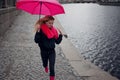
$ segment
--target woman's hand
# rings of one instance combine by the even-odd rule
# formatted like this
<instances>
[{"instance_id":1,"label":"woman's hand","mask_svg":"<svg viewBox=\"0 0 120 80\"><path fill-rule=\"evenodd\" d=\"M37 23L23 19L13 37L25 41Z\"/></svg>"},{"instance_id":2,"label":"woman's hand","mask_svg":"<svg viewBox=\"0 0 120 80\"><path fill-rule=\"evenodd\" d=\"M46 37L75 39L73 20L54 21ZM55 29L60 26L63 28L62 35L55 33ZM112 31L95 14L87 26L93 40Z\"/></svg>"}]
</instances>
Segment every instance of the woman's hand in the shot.
<instances>
[{"instance_id":1,"label":"woman's hand","mask_svg":"<svg viewBox=\"0 0 120 80\"><path fill-rule=\"evenodd\" d=\"M68 38L68 35L67 34L63 34L64 37L67 38Z\"/></svg>"},{"instance_id":2,"label":"woman's hand","mask_svg":"<svg viewBox=\"0 0 120 80\"><path fill-rule=\"evenodd\" d=\"M35 24L36 32L40 32L40 25L38 23L36 26Z\"/></svg>"}]
</instances>

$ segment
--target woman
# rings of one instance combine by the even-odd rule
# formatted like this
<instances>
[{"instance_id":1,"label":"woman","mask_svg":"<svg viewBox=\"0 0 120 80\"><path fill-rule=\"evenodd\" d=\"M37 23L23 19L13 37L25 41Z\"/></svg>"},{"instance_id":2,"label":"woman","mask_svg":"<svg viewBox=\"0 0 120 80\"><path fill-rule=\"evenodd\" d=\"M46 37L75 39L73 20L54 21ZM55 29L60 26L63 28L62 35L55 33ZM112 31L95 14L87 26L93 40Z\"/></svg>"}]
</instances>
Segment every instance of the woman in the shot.
<instances>
[{"instance_id":1,"label":"woman","mask_svg":"<svg viewBox=\"0 0 120 80\"><path fill-rule=\"evenodd\" d=\"M62 34L60 30L57 30L54 26L53 28L54 19L55 21L54 17L50 16L46 16L37 21L37 23L35 25L36 33L35 38L35 42L38 43L39 46L41 51L41 56L44 68L45 68L45 72L48 73L48 62L49 62L50 78L50 80L54 80L55 78L55 68L54 70L55 64L55 56L56 58L55 49L55 43L58 44L62 41Z\"/></svg>"}]
</instances>

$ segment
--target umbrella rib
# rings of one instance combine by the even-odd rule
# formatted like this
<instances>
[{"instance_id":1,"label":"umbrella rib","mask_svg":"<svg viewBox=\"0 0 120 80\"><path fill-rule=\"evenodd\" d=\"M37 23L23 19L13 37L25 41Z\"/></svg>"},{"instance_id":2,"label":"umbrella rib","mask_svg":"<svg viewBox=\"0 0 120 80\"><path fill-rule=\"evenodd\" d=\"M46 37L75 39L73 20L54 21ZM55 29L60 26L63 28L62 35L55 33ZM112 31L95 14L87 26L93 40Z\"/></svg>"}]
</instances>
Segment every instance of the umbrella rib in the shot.
<instances>
[{"instance_id":1,"label":"umbrella rib","mask_svg":"<svg viewBox=\"0 0 120 80\"><path fill-rule=\"evenodd\" d=\"M32 15L35 9L39 4L39 1L38 4L33 8Z\"/></svg>"},{"instance_id":2,"label":"umbrella rib","mask_svg":"<svg viewBox=\"0 0 120 80\"><path fill-rule=\"evenodd\" d=\"M44 5L48 8L49 12L50 12L51 12L49 8L45 3ZM46 1L46 3L47 3L47 2ZM52 13L50 13L50 14L51 14Z\"/></svg>"}]
</instances>

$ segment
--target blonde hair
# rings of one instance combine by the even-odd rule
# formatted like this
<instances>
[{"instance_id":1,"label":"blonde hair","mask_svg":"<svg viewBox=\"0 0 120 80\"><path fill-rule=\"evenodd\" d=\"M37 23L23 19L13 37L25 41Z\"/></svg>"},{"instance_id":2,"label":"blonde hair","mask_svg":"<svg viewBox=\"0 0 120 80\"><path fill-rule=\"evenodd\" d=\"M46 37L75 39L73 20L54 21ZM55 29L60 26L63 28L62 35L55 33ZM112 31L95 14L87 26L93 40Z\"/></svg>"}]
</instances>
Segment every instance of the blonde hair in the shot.
<instances>
[{"instance_id":1,"label":"blonde hair","mask_svg":"<svg viewBox=\"0 0 120 80\"><path fill-rule=\"evenodd\" d=\"M48 22L50 20L55 20L53 16L48 15L38 20L35 24L35 32L39 31L40 30L40 26L43 24L47 24L45 23Z\"/></svg>"}]
</instances>

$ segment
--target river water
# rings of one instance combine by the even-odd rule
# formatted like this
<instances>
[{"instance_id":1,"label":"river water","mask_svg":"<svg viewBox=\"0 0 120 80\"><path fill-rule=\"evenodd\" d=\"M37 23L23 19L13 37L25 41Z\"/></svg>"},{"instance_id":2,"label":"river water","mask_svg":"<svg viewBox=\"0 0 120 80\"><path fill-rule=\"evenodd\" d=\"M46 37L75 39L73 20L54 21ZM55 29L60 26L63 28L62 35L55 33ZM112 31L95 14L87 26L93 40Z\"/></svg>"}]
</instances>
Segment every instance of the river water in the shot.
<instances>
[{"instance_id":1,"label":"river water","mask_svg":"<svg viewBox=\"0 0 120 80\"><path fill-rule=\"evenodd\" d=\"M69 37L69 38L74 45L84 57L86 59L88 59L96 65L104 70L108 72L112 75L118 77L120 80L120 6L106 6L95 4L89 3L91 4L82 4L78 3L76 4L63 4L66 14L58 15L57 17L60 22L64 28Z\"/></svg>"}]
</instances>

